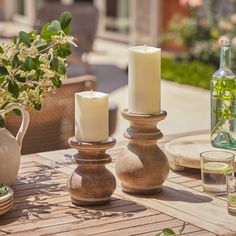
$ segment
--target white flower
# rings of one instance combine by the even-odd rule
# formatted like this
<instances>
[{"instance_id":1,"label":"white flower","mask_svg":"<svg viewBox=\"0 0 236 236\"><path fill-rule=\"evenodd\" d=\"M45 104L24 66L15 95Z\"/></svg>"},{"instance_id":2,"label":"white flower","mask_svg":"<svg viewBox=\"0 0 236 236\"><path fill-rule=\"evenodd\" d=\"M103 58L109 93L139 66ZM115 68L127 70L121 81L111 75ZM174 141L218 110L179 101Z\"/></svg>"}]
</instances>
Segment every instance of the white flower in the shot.
<instances>
[{"instance_id":1,"label":"white flower","mask_svg":"<svg viewBox=\"0 0 236 236\"><path fill-rule=\"evenodd\" d=\"M20 61L24 62L27 57L33 58L37 58L36 57L38 54L38 49L33 45L30 47L25 46L24 44L20 44L19 54L18 57Z\"/></svg>"},{"instance_id":2,"label":"white flower","mask_svg":"<svg viewBox=\"0 0 236 236\"><path fill-rule=\"evenodd\" d=\"M74 37L70 36L57 35L53 35L52 38L52 42L55 44L64 44L68 43L76 47L77 47L76 43L74 41Z\"/></svg>"}]
</instances>

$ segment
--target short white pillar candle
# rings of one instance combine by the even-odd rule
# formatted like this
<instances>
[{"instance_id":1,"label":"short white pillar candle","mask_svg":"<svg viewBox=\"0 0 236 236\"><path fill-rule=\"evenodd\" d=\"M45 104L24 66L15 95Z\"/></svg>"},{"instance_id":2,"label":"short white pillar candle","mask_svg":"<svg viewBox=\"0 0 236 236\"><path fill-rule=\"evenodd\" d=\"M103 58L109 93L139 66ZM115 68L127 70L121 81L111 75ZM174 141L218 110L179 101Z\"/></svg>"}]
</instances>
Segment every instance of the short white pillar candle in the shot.
<instances>
[{"instance_id":1,"label":"short white pillar candle","mask_svg":"<svg viewBox=\"0 0 236 236\"><path fill-rule=\"evenodd\" d=\"M151 47L145 45L143 46L138 46L129 48L129 65L128 88L128 111L131 113L144 114L148 114L159 113L161 109L160 83L161 77L161 49L157 48Z\"/></svg>"},{"instance_id":2,"label":"short white pillar candle","mask_svg":"<svg viewBox=\"0 0 236 236\"><path fill-rule=\"evenodd\" d=\"M108 119L108 94L99 92L89 91L84 92L75 93L75 136L79 141L86 142L100 142L108 140L108 126L109 128Z\"/></svg>"}]
</instances>

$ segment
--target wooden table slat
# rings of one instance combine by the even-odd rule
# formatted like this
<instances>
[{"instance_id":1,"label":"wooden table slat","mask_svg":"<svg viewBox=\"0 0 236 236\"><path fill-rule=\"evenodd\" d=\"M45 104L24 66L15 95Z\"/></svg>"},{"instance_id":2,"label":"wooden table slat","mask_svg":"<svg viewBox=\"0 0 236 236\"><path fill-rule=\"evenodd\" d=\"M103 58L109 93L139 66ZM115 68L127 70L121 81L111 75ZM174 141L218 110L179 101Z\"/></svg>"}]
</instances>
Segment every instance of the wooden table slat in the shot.
<instances>
[{"instance_id":1,"label":"wooden table slat","mask_svg":"<svg viewBox=\"0 0 236 236\"><path fill-rule=\"evenodd\" d=\"M68 236L66 235L71 236L80 234L80 233L88 235L115 235L113 236L118 235L116 236L123 235L135 235L139 233L145 232L147 230L154 227L157 231L168 226L169 227L173 227L181 225L183 222L179 220L175 219L165 218L161 215L161 219L154 220L154 224L150 219L150 223L148 223L149 218L145 219L148 221L144 221L144 219L143 218L135 220L130 219L130 220L125 222L128 224L113 223L105 225L101 227L89 228L82 230L80 229L72 231L55 234L61 236L63 235ZM154 218L156 217L155 215Z\"/></svg>"},{"instance_id":2,"label":"wooden table slat","mask_svg":"<svg viewBox=\"0 0 236 236\"><path fill-rule=\"evenodd\" d=\"M142 235L149 236L154 235L166 227L172 227L176 233L186 221L186 226L184 235L236 235L236 218L227 214L226 201L225 197L218 197L212 196L203 192L201 186L200 174L199 170L189 169L179 173L170 171L168 179L164 184L163 192L155 195L147 196L140 196L128 195L122 192L119 180L117 180L117 187L111 202L105 206L91 207L76 207L71 204L70 197L66 190L66 185L67 177L77 165L73 161L72 155L76 153L76 149L69 149L23 156L19 173L19 179L14 183L13 187L15 191L14 200L14 206L12 210L4 216L0 216L0 235L5 235L11 233L15 235L94 235ZM127 142L117 143L115 148L109 150L108 153L112 156L113 162L106 166L115 174L115 161L121 154ZM160 143L161 148L167 141L182 135L173 135L175 136L165 137Z\"/></svg>"}]
</instances>

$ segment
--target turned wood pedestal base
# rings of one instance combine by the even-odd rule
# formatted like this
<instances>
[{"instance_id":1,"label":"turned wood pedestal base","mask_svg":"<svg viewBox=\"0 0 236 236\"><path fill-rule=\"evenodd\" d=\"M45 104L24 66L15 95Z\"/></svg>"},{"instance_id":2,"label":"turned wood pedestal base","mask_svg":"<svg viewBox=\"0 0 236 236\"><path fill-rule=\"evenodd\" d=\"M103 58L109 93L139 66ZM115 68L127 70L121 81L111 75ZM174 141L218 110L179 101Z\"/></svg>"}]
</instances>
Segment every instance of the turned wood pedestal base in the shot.
<instances>
[{"instance_id":1,"label":"turned wood pedestal base","mask_svg":"<svg viewBox=\"0 0 236 236\"><path fill-rule=\"evenodd\" d=\"M69 141L70 146L77 149L78 153L74 155L74 159L78 165L68 178L67 184L67 188L71 196L71 200L73 204L78 205L102 205L108 203L110 200L110 198L116 187L116 181L114 175L104 166L112 161L110 155L106 154L106 150L114 146L116 141L110 137L107 141L103 142L90 143L77 141L73 136Z\"/></svg>"},{"instance_id":2,"label":"turned wood pedestal base","mask_svg":"<svg viewBox=\"0 0 236 236\"><path fill-rule=\"evenodd\" d=\"M119 178L120 179L123 191L132 194L152 194L160 192L162 189L162 185L168 176L169 168L168 161L165 155L157 144L157 140L162 138L162 134L160 130L156 128L157 123L165 118L167 114L164 110L157 114L147 115L133 114L129 113L127 109L121 111L122 116L130 122L130 126L124 136L129 139L129 143L117 161L116 166L116 173Z\"/></svg>"}]
</instances>

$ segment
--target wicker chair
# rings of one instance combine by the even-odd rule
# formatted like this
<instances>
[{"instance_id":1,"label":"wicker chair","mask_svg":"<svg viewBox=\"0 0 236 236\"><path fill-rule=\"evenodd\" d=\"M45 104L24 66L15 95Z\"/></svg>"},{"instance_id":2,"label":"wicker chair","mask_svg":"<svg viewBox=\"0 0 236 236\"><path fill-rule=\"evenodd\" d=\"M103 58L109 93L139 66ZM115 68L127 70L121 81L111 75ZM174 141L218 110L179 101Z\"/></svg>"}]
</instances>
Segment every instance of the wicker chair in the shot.
<instances>
[{"instance_id":1,"label":"wicker chair","mask_svg":"<svg viewBox=\"0 0 236 236\"><path fill-rule=\"evenodd\" d=\"M22 154L27 154L31 153L47 151L59 149L68 148L68 144L67 142L68 138L74 135L74 93L81 91L95 89L96 85L96 81L94 76L90 75L83 75L85 76L75 77L64 81L60 89L58 89L56 93L48 95L48 96L40 112L35 110L30 111L30 123L28 129L24 138L22 149ZM8 117L6 124L7 129L15 135L20 125L21 118L13 114Z\"/></svg>"}]
</instances>

